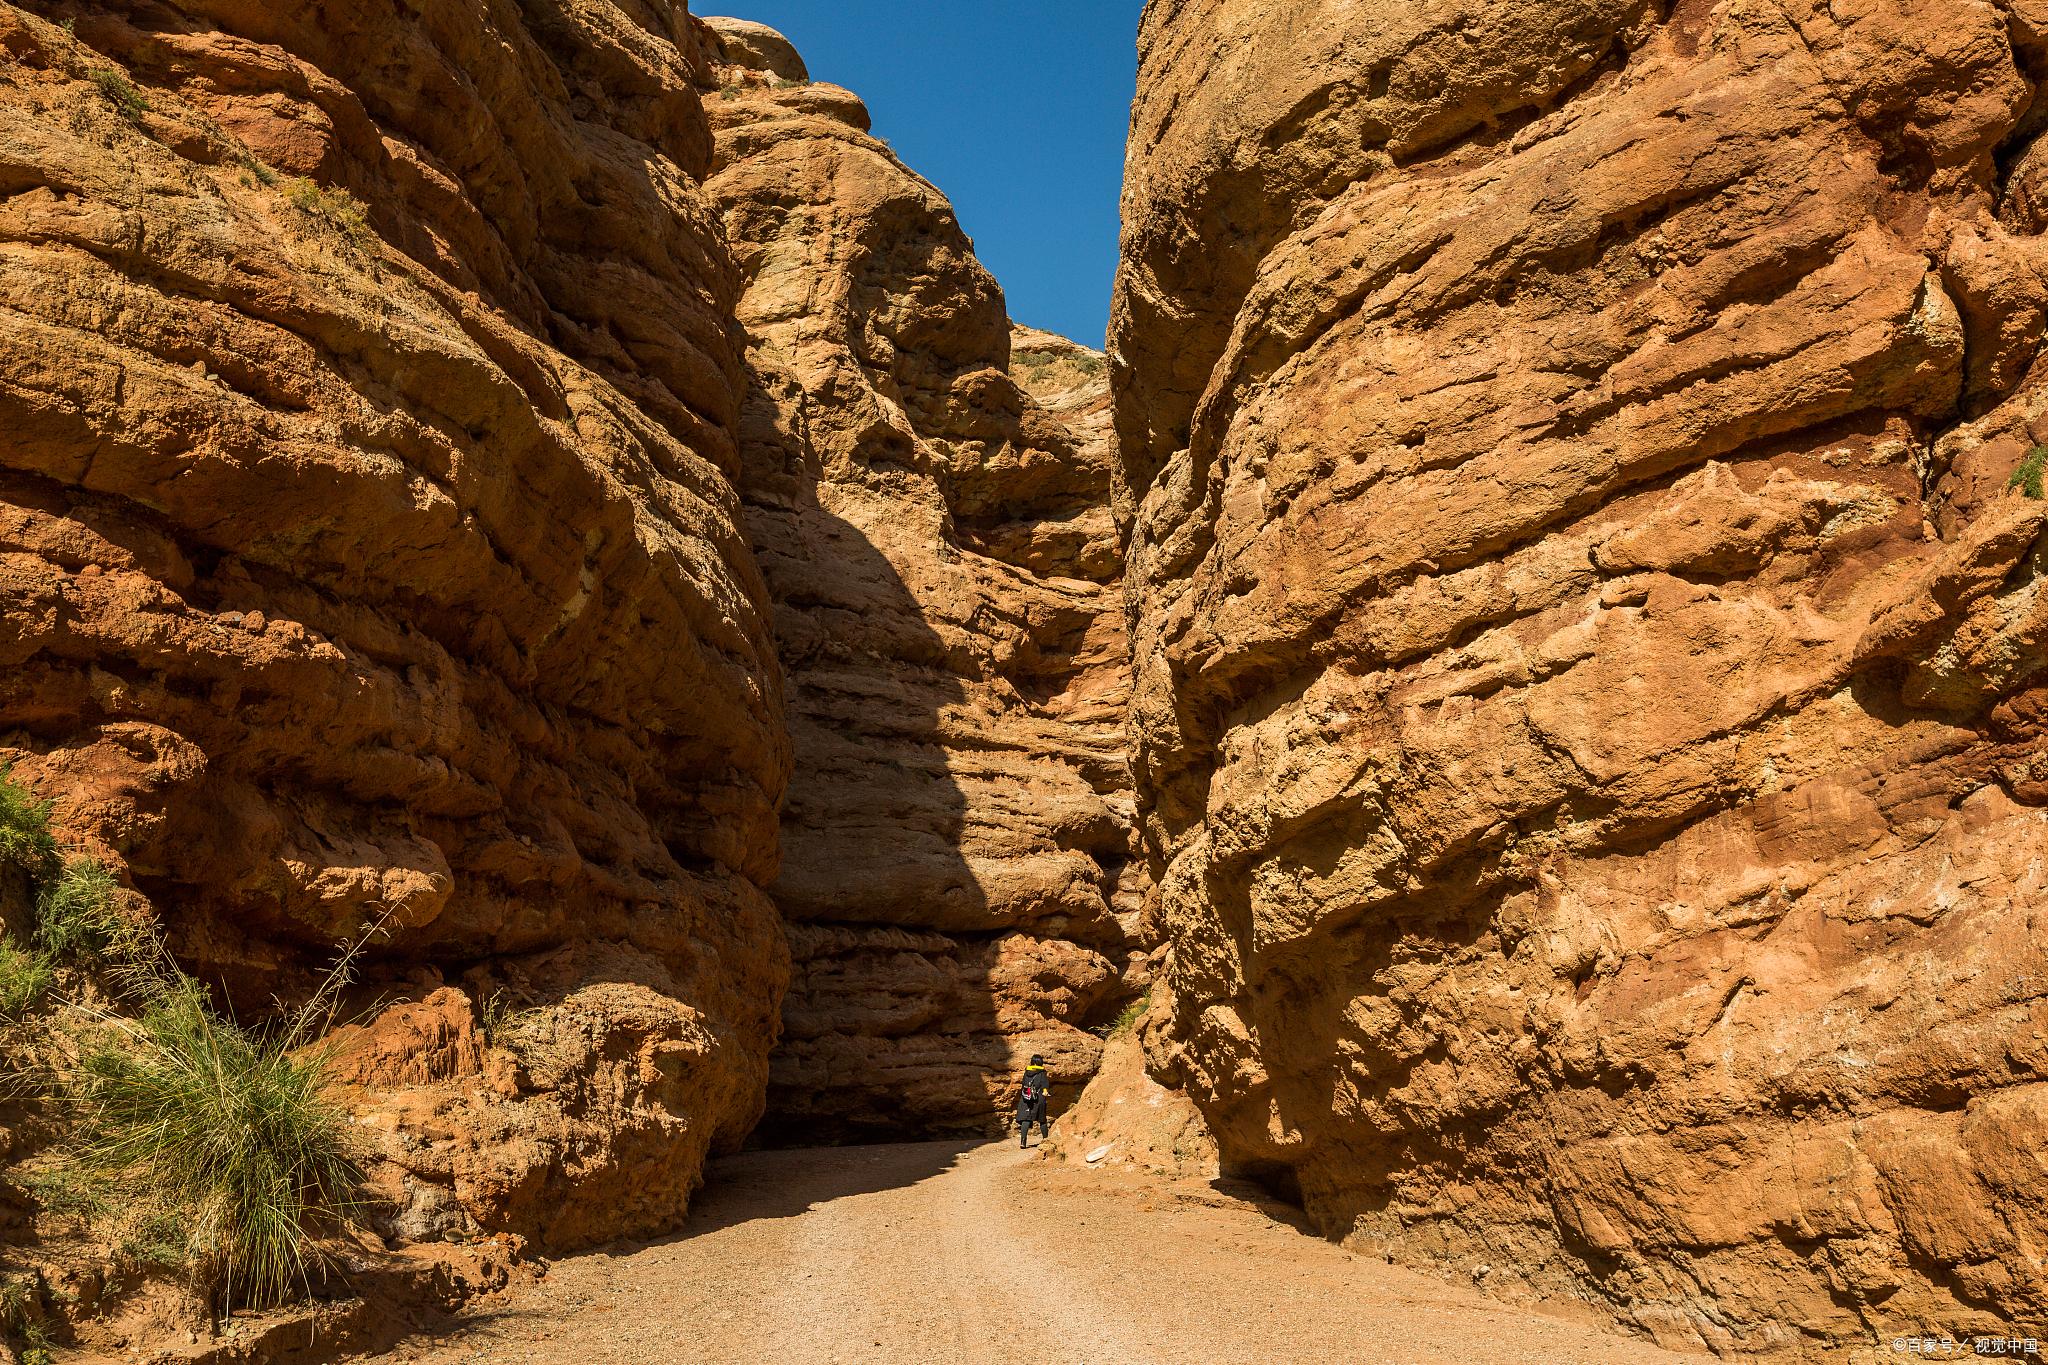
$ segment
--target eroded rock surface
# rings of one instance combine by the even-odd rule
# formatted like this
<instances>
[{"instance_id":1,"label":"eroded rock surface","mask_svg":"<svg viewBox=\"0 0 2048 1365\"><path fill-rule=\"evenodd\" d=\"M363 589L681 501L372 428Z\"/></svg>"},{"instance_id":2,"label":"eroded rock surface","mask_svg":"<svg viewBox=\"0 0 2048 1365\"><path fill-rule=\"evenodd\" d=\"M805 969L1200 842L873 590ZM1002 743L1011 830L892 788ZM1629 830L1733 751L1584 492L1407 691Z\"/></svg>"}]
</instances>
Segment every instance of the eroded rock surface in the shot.
<instances>
[{"instance_id":1,"label":"eroded rock surface","mask_svg":"<svg viewBox=\"0 0 2048 1365\"><path fill-rule=\"evenodd\" d=\"M1102 358L1047 334L1018 330L945 199L870 135L866 109L849 91L817 82L759 26L712 19L727 48L719 95L709 101L718 144L711 182L746 286L739 308L755 383L742 428L748 522L773 594L796 758L775 898L788 920L795 964L764 1134L780 1142L982 1131L997 1122L1026 1057L1040 1051L1068 1089L1093 1072L1101 1044L1087 1029L1112 1017L1128 987L1143 900L1121 726L1128 689L1117 536L1107 510L1112 470Z\"/></svg>"},{"instance_id":2,"label":"eroded rock surface","mask_svg":"<svg viewBox=\"0 0 2048 1365\"><path fill-rule=\"evenodd\" d=\"M1153 1067L1198 1100L1230 1165L1290 1170L1326 1230L1491 1275L1486 1284L1582 1294L1672 1344L1789 1354L1939 1329L1961 1336L2047 1320L2048 996L2044 508L2005 482L2047 428L2041 173L2048 10L2033 0L1431 0L1369 7L1330 0L1155 0L1145 15L1112 357L1135 622L1135 772L1172 946Z\"/></svg>"},{"instance_id":3,"label":"eroded rock surface","mask_svg":"<svg viewBox=\"0 0 2048 1365\"><path fill-rule=\"evenodd\" d=\"M462 975L464 1005L517 1010L548 1048L507 1082L498 1119L468 1121L472 1141L495 1142L496 1185L414 1152L413 1173L474 1224L560 1246L673 1224L711 1147L735 1147L759 1116L788 958L772 901L778 808L790 766L766 591L742 529L735 433L747 383L732 316L739 283L702 187L713 145L700 98L710 39L679 4L171 0L168 4L0 4L0 746L59 815L152 900L182 958L247 1006L292 993L352 935L384 922L369 973L420 998ZM417 1059L435 1084L476 1068L471 1042Z\"/></svg>"},{"instance_id":4,"label":"eroded rock surface","mask_svg":"<svg viewBox=\"0 0 2048 1365\"><path fill-rule=\"evenodd\" d=\"M1163 1085L1150 1074L1145 1044L1136 1032L1108 1038L1096 1074L1041 1146L1045 1158L1092 1169L1136 1171L1175 1182L1213 1182L1222 1175L1217 1146L1198 1110L1183 1092Z\"/></svg>"}]
</instances>

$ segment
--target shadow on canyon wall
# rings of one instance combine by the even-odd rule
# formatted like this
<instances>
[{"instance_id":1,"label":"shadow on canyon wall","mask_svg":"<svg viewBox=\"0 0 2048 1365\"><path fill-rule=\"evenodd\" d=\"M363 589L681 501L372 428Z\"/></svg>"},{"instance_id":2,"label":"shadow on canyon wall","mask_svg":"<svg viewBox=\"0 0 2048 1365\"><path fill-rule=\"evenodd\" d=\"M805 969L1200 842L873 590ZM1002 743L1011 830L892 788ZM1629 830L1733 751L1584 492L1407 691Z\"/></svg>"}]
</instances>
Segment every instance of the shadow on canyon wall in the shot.
<instances>
[{"instance_id":1,"label":"shadow on canyon wall","mask_svg":"<svg viewBox=\"0 0 2048 1365\"><path fill-rule=\"evenodd\" d=\"M767 1114L751 1141L760 1146L795 1146L993 1132L1010 1059L1001 1034L992 972L997 934L989 897L963 850L970 805L950 762L945 719L970 701L958 667L915 594L867 531L823 505L820 457L804 431L790 429L791 394L771 395L758 377L742 425L747 528L770 586L796 767L782 821L782 869L772 892L787 925L794 960L782 1040L772 1059ZM879 454L824 495L859 503L889 469Z\"/></svg>"}]
</instances>

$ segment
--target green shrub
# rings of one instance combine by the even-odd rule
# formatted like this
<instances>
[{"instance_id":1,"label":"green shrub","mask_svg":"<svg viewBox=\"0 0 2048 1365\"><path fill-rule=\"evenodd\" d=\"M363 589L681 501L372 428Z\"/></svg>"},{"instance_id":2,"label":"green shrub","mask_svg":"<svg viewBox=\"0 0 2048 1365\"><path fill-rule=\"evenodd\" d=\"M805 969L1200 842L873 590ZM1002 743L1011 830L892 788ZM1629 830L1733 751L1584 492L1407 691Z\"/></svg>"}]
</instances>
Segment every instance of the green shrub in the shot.
<instances>
[{"instance_id":1,"label":"green shrub","mask_svg":"<svg viewBox=\"0 0 2048 1365\"><path fill-rule=\"evenodd\" d=\"M14 1348L22 1365L52 1365L51 1343L40 1314L41 1294L36 1280L16 1280L0 1285L0 1333Z\"/></svg>"},{"instance_id":2,"label":"green shrub","mask_svg":"<svg viewBox=\"0 0 2048 1365\"><path fill-rule=\"evenodd\" d=\"M351 1151L345 1111L328 1096L328 1059L320 1051L294 1052L299 1032L250 1033L212 1011L201 985L180 974L166 980L139 1020L109 1019L100 1039L88 1048L66 1088L79 1125L74 1160L105 1189L116 1190L145 1227L178 1228L184 1258L225 1308L276 1303L308 1285L318 1258L314 1240L323 1225L348 1218L360 1203L363 1177Z\"/></svg>"},{"instance_id":3,"label":"green shrub","mask_svg":"<svg viewBox=\"0 0 2048 1365\"><path fill-rule=\"evenodd\" d=\"M2044 489L2044 474L2048 474L2048 446L2035 445L2027 454L2008 480L2007 490L2018 488L2026 498L2041 500L2048 496L2048 489Z\"/></svg>"},{"instance_id":4,"label":"green shrub","mask_svg":"<svg viewBox=\"0 0 2048 1365\"><path fill-rule=\"evenodd\" d=\"M483 1000L477 1012L477 1029L482 1042L488 1047L502 1046L508 1041L515 1019L510 997L503 989L494 991Z\"/></svg>"},{"instance_id":5,"label":"green shrub","mask_svg":"<svg viewBox=\"0 0 2048 1365\"><path fill-rule=\"evenodd\" d=\"M1083 351L1067 354L1036 351L1021 351L1014 354L1013 368L1024 370L1033 381L1064 364L1083 375L1093 377L1103 374L1107 369L1106 361L1102 356Z\"/></svg>"},{"instance_id":6,"label":"green shrub","mask_svg":"<svg viewBox=\"0 0 2048 1365\"><path fill-rule=\"evenodd\" d=\"M84 964L100 963L128 955L135 935L120 914L117 904L118 884L111 873L94 858L67 860L60 873L43 887L37 901L36 945L52 958Z\"/></svg>"},{"instance_id":7,"label":"green shrub","mask_svg":"<svg viewBox=\"0 0 2048 1365\"><path fill-rule=\"evenodd\" d=\"M359 246L366 245L374 238L366 206L343 187L325 188L305 177L293 177L282 182L282 193L292 206L338 232L352 243Z\"/></svg>"},{"instance_id":8,"label":"green shrub","mask_svg":"<svg viewBox=\"0 0 2048 1365\"><path fill-rule=\"evenodd\" d=\"M12 1179L31 1196L40 1211L50 1214L95 1217L107 1212L104 1193L80 1178L77 1172L68 1167L58 1167L16 1172Z\"/></svg>"},{"instance_id":9,"label":"green shrub","mask_svg":"<svg viewBox=\"0 0 2048 1365\"><path fill-rule=\"evenodd\" d=\"M1134 1031L1151 1004L1149 990L1125 1006L1110 1027L1107 1036L1112 1039L1122 1037Z\"/></svg>"},{"instance_id":10,"label":"green shrub","mask_svg":"<svg viewBox=\"0 0 2048 1365\"><path fill-rule=\"evenodd\" d=\"M24 787L11 779L11 767L0 763L0 861L20 868L39 881L55 869L58 859L58 845L49 823L51 803L38 800Z\"/></svg>"},{"instance_id":11,"label":"green shrub","mask_svg":"<svg viewBox=\"0 0 2048 1365\"><path fill-rule=\"evenodd\" d=\"M92 80L116 111L132 122L139 122L150 107L147 101L122 72L109 68L93 71Z\"/></svg>"},{"instance_id":12,"label":"green shrub","mask_svg":"<svg viewBox=\"0 0 2048 1365\"><path fill-rule=\"evenodd\" d=\"M54 969L47 957L8 940L0 939L0 1022L17 1022L40 1004L54 983Z\"/></svg>"},{"instance_id":13,"label":"green shrub","mask_svg":"<svg viewBox=\"0 0 2048 1365\"><path fill-rule=\"evenodd\" d=\"M151 1211L133 1221L131 1226L120 1236L118 1249L127 1260L137 1266L172 1271L182 1270L188 1262L185 1229L174 1213Z\"/></svg>"},{"instance_id":14,"label":"green shrub","mask_svg":"<svg viewBox=\"0 0 2048 1365\"><path fill-rule=\"evenodd\" d=\"M277 186L280 179L278 172L254 156L243 154L236 159L243 172L243 183L250 187L260 186L270 188Z\"/></svg>"}]
</instances>

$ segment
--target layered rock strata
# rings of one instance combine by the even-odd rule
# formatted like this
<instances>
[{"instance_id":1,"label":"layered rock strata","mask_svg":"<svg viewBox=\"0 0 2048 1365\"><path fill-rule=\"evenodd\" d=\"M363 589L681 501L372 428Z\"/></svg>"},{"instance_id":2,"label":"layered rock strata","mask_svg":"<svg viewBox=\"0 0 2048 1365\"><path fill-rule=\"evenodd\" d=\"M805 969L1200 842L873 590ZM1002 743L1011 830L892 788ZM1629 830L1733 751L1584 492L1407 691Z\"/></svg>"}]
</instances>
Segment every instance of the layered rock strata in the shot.
<instances>
[{"instance_id":1,"label":"layered rock strata","mask_svg":"<svg viewBox=\"0 0 2048 1365\"><path fill-rule=\"evenodd\" d=\"M1134 767L1171 945L1152 1066L1199 1102L1229 1164L1293 1183L1328 1232L1484 1274L1489 1287L1579 1294L1674 1345L1795 1355L1930 1331L1993 1334L2048 1319L2048 1042L2048 870L2046 504L2006 483L2048 433L2042 190L2048 10L2032 0L1429 0L1389 7L1316 0L1155 0L1146 10L1111 354L1135 631Z\"/></svg>"},{"instance_id":2,"label":"layered rock strata","mask_svg":"<svg viewBox=\"0 0 2048 1365\"><path fill-rule=\"evenodd\" d=\"M425 1225L514 1231L557 1247L673 1224L711 1147L737 1145L758 1117L788 960L773 902L777 816L790 765L766 591L742 527L735 434L748 382L731 316L740 285L702 186L713 150L699 89L710 82L706 35L679 4L189 0L86 4L0 4L0 751L154 905L180 958L248 1009L294 992L349 939L381 923L366 976L419 998L462 978L431 1013L452 1042L401 1078L352 1062L365 1083L445 1085L429 1130L394 1132L388 1145ZM477 1015L512 1014L538 1043L484 1086L474 1030ZM464 1166L446 1155L455 1130L490 1150Z\"/></svg>"},{"instance_id":3,"label":"layered rock strata","mask_svg":"<svg viewBox=\"0 0 2048 1365\"><path fill-rule=\"evenodd\" d=\"M1101 1043L1088 1029L1110 1019L1127 993L1143 901L1121 727L1128 686L1101 356L1043 333L1012 331L1001 296L944 198L870 135L866 108L846 89L813 81L785 39L757 25L712 19L726 47L718 94L707 102L718 137L712 191L746 284L739 306L754 380L741 431L747 520L772 592L796 757L775 899L789 923L795 968L770 1087L766 1140L799 1142L984 1131L997 1122L1027 1055L1044 1053L1057 1080L1075 1084L1093 1072Z\"/></svg>"}]
</instances>

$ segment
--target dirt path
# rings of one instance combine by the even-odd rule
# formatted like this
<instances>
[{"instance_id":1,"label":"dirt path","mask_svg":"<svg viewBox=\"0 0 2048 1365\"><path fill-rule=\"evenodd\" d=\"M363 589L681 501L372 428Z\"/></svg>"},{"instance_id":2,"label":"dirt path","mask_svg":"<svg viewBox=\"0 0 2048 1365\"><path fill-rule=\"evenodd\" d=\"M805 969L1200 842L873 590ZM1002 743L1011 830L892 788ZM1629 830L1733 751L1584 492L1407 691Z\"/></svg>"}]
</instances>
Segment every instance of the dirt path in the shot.
<instances>
[{"instance_id":1,"label":"dirt path","mask_svg":"<svg viewBox=\"0 0 2048 1365\"><path fill-rule=\"evenodd\" d=\"M1390 1362L1394 1365L1472 1365L1476 1362L1693 1362L1628 1340L1494 1302L1465 1288L1360 1259L1232 1201L1196 1202L1165 1188L1043 1162L1010 1146L911 1145L749 1154L720 1163L684 1234L659 1243L559 1261L544 1280L482 1307L461 1336L386 1357L442 1365L479 1361L560 1365L963 1365L1007 1360L1032 1365L1287 1365L1291 1362Z\"/></svg>"}]
</instances>

